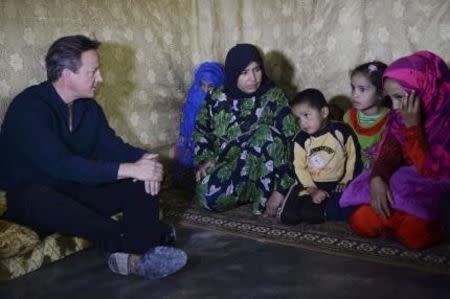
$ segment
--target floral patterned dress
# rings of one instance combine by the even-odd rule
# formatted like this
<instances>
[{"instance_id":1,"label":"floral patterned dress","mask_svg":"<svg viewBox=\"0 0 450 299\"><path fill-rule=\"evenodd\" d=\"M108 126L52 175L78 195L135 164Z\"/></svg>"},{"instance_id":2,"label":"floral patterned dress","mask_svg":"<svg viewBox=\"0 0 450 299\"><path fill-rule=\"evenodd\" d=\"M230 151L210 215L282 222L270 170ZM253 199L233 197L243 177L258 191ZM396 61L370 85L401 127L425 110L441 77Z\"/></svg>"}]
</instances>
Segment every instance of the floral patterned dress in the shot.
<instances>
[{"instance_id":1,"label":"floral patterned dress","mask_svg":"<svg viewBox=\"0 0 450 299\"><path fill-rule=\"evenodd\" d=\"M200 165L210 160L214 161L214 167L209 169L208 173L197 186L197 198L201 205L207 209L215 211L224 211L242 204L252 203L253 212L258 215L264 210L266 201L274 190L284 195L295 182L291 164L290 153L292 139L299 129L297 123L290 112L287 99L282 90L274 86L259 97L254 97L238 99L229 99L222 89L215 92L207 99L198 116L194 136L196 143L195 158L196 164Z\"/></svg>"}]
</instances>

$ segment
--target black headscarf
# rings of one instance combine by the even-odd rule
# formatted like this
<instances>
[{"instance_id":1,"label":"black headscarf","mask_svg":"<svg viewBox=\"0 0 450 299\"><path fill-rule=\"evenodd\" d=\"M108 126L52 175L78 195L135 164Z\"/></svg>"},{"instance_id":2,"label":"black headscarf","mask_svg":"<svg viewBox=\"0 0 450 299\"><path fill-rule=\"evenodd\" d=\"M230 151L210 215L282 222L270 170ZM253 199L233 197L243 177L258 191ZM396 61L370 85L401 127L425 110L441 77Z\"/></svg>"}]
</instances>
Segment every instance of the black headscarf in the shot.
<instances>
[{"instance_id":1,"label":"black headscarf","mask_svg":"<svg viewBox=\"0 0 450 299\"><path fill-rule=\"evenodd\" d=\"M274 86L273 82L266 76L262 58L256 47L250 44L238 44L229 50L226 57L224 71L225 69L225 93L232 98L246 98L261 95ZM251 62L257 62L263 72L262 81L258 90L250 94L245 93L238 88L237 84L238 78L240 75Z\"/></svg>"}]
</instances>

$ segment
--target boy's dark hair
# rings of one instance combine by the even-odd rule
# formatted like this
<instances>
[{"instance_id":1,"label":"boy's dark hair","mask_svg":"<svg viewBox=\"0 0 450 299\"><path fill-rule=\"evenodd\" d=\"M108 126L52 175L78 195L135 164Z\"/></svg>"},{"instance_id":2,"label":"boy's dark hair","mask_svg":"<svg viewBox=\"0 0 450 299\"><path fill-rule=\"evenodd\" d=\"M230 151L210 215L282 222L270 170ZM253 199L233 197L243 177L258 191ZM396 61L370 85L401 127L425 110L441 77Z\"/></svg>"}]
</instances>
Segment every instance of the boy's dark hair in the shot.
<instances>
[{"instance_id":1,"label":"boy's dark hair","mask_svg":"<svg viewBox=\"0 0 450 299\"><path fill-rule=\"evenodd\" d=\"M350 72L350 78L359 73L364 75L368 78L372 85L376 86L376 91L378 95L383 95L383 82L382 80L384 71L386 70L387 66L386 64L380 61L374 60L374 61L362 64L358 66Z\"/></svg>"},{"instance_id":2,"label":"boy's dark hair","mask_svg":"<svg viewBox=\"0 0 450 299\"><path fill-rule=\"evenodd\" d=\"M322 92L318 90L313 88L309 88L301 91L296 94L289 105L292 107L296 105L306 103L310 105L312 107L318 110L320 110L324 107L328 106L328 104Z\"/></svg>"},{"instance_id":3,"label":"boy's dark hair","mask_svg":"<svg viewBox=\"0 0 450 299\"><path fill-rule=\"evenodd\" d=\"M81 35L75 35L71 36L67 36L60 38L53 43L50 47L45 58L47 73L47 78L51 83L59 79L64 69L68 69L76 73L81 65L81 56L83 52L90 50L94 50L98 49L101 43L98 41L89 39L88 37Z\"/></svg>"}]
</instances>

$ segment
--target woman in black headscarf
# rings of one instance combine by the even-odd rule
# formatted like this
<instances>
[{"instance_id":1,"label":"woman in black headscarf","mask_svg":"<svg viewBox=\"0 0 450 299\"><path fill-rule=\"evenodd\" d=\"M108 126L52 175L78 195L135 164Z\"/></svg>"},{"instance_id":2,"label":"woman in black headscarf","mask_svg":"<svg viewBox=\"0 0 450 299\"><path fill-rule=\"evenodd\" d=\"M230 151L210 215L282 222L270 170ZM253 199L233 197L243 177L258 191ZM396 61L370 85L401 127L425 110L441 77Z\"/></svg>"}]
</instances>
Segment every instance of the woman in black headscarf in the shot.
<instances>
[{"instance_id":1,"label":"woman in black headscarf","mask_svg":"<svg viewBox=\"0 0 450 299\"><path fill-rule=\"evenodd\" d=\"M196 175L197 183L197 198L203 207L215 211L223 211L247 203L252 203L253 214L260 214L265 211L267 215L274 216L285 195L294 181L289 160L289 142L297 131L297 123L291 114L285 94L265 74L262 58L255 46L248 44L238 44L228 51L225 63L225 88L216 90L206 101L198 116L194 136L196 143L196 155L195 159L198 169Z\"/></svg>"}]
</instances>

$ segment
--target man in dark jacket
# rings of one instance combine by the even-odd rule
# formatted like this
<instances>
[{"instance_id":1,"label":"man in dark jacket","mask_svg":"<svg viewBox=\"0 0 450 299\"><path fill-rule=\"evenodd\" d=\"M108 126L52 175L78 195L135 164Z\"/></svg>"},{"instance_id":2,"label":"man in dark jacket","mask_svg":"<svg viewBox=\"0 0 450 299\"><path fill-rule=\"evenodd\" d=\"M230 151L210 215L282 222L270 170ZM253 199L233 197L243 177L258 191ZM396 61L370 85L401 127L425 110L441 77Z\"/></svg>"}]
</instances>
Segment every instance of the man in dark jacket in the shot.
<instances>
[{"instance_id":1,"label":"man in dark jacket","mask_svg":"<svg viewBox=\"0 0 450 299\"><path fill-rule=\"evenodd\" d=\"M110 127L100 106L93 98L96 88L103 80L100 70L98 52L99 42L80 35L63 37L53 42L46 55L47 81L24 90L11 103L5 116L0 133L0 188L7 190L8 209L4 218L32 227L41 234L55 232L82 237L92 241L96 246L113 253L108 260L111 271L122 274L136 274L149 278L163 277L181 268L186 262L186 254L181 250L165 246L176 238L174 228L159 221L159 201L157 196L163 176L163 168L157 156L123 142ZM117 212L123 212L123 221L117 222L109 217Z\"/></svg>"}]
</instances>

